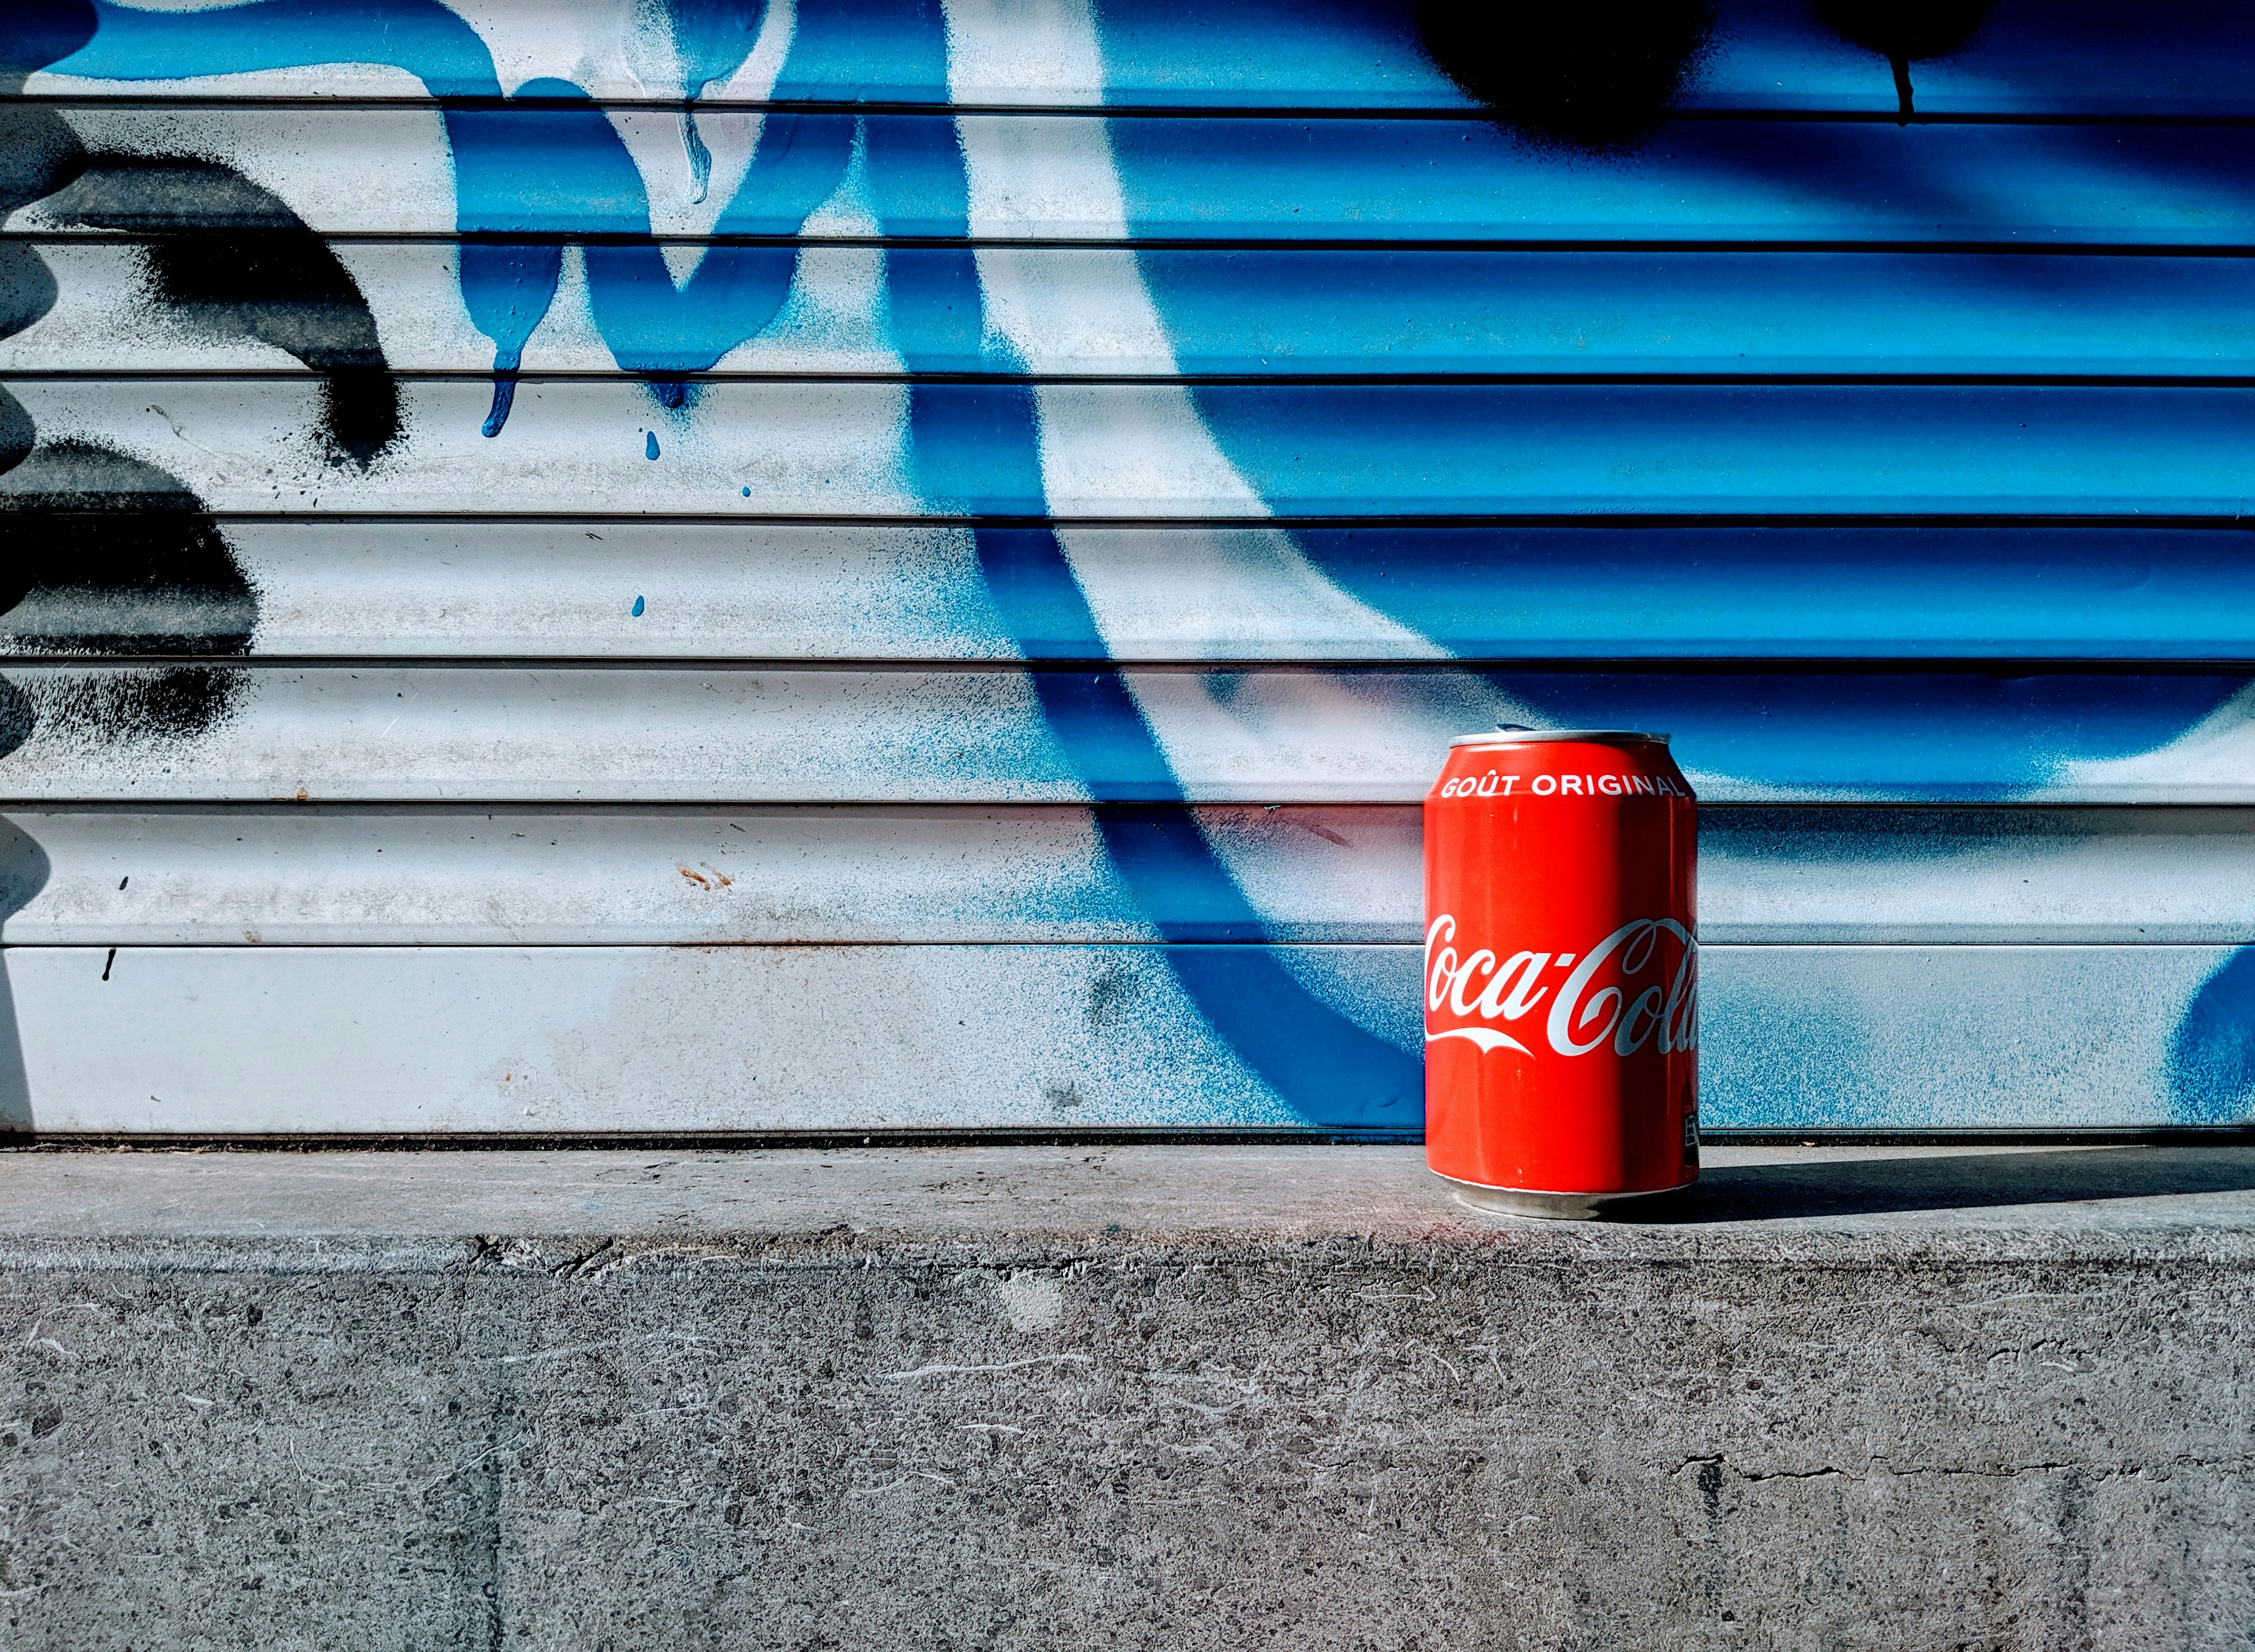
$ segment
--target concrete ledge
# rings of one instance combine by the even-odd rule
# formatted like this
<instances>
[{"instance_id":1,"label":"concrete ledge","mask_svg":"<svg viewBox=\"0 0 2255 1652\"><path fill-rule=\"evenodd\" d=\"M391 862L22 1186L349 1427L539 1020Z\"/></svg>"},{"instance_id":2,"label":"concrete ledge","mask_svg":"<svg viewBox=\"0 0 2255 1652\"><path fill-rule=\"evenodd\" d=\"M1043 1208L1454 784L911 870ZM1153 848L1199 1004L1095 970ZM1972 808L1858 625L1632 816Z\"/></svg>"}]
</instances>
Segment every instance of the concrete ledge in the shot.
<instances>
[{"instance_id":1,"label":"concrete ledge","mask_svg":"<svg viewBox=\"0 0 2255 1652\"><path fill-rule=\"evenodd\" d=\"M2255 1634L2250 1492L2255 1149L1742 1149L1715 1152L1705 1188L1651 1223L1549 1226L1480 1216L1455 1205L1408 1148L1245 1147L783 1151L681 1156L613 1153L0 1155L0 1644L41 1648L277 1648L1740 1647L2244 1647Z\"/></svg>"}]
</instances>

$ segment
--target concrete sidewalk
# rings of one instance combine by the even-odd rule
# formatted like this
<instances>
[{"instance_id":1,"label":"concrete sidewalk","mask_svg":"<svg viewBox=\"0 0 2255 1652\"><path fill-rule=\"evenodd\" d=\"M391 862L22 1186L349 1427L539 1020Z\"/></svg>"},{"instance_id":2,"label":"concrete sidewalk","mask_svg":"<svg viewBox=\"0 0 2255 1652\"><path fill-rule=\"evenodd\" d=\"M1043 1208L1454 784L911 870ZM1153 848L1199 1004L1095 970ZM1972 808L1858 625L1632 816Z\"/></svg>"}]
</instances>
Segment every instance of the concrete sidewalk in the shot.
<instances>
[{"instance_id":1,"label":"concrete sidewalk","mask_svg":"<svg viewBox=\"0 0 2255 1652\"><path fill-rule=\"evenodd\" d=\"M2255 1635L2255 1545L2248 1528L2255 1149L1715 1149L1703 1190L1643 1222L1549 1226L1476 1214L1453 1203L1410 1148L1179 1147L786 1151L0 1155L0 1641L12 1648L634 1648L2245 1647Z\"/></svg>"}]
</instances>

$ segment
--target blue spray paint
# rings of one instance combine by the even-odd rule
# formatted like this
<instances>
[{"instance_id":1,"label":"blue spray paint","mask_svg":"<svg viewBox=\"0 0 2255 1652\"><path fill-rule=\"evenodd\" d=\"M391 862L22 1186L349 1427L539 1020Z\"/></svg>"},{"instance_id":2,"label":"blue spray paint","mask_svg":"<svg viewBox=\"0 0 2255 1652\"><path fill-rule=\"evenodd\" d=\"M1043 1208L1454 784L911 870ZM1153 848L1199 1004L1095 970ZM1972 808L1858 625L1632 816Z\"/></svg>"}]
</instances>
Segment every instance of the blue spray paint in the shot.
<instances>
[{"instance_id":1,"label":"blue spray paint","mask_svg":"<svg viewBox=\"0 0 2255 1652\"><path fill-rule=\"evenodd\" d=\"M1202 834L1050 530L979 525L973 537L989 596L1020 641L1048 729L1093 793L1108 858L1171 946L1170 966L1202 1016L1279 1094L1312 1122L1340 1127L1415 1125L1421 1084L1418 1054L1369 1034L1299 986L1263 947L1262 921ZM622 236L585 250L593 320L622 369L643 377L660 406L685 405L685 381L768 326L786 298L798 255L792 246L713 247L678 289L653 243L643 180L608 121L572 83L550 80L518 89L561 108L444 110L455 168L462 299L495 352L488 437L506 425L526 343L554 299L566 237ZM1967 690L1915 679L1883 692L1870 678L1803 684L1810 709L1781 738L1775 677L1728 682L1618 676L1494 678L1559 722L1614 721L1597 709L1634 702L1638 721L1684 721L1694 708L1749 777L1851 786L1868 781L1875 747L1837 740L1844 715L1867 730L1883 700L1900 739L1877 760L1906 764L1948 723L1950 774L1992 793L2041 781L2062 756L2151 749L2198 719L2238 685L2211 677L2122 681L1993 678L1983 716L1964 716ZM1230 457L1275 502L1397 496L1437 510L1462 503L1434 490L1503 474L1493 435L1538 430L1548 452L1601 470L1607 431L1659 424L1677 391L1652 385L1534 395L1521 388L1281 392L1205 386L1193 393ZM57 67L62 74L134 80L349 61L394 64L442 96L500 98L491 56L465 23L432 0L276 0L186 13L137 11L97 0L95 37ZM881 227L889 235L961 237L968 229L955 124L932 116L771 114L746 179L718 218L721 234L790 236L845 177L858 140ZM918 384L909 391L911 460L928 499L977 516L1045 517L1033 396L1024 386ZM857 84L868 96L924 95L945 84L945 31L933 0L804 0L778 98ZM885 257L889 315L912 371L1019 370L989 345L972 255L943 249ZM2238 1117L2255 1087L2255 968L2244 951L2202 987L2178 1030L2170 1080L2188 1121ZM741 64L762 15L757 0L664 0L689 100ZM1409 122L1363 146L1318 181L1342 199L1380 200L1454 131ZM1207 137L1222 147L1196 158L1216 176L1310 175L1296 123L1237 123ZM1968 394L1943 411L1881 387L1840 402L1944 453L1977 429L1979 397ZM2244 451L2244 410L2132 396L2113 404L2127 425L2173 419L2188 452ZM1682 165L1774 192L1777 153L1739 154L1746 135L1718 126L1686 133ZM1182 171L1163 123L1128 123L1113 137L1127 170ZM1858 179L1820 145L1807 158L1811 200L1899 186L1898 175ZM1375 607L1437 626L1411 580L1380 579L1359 588ZM1784 428L1776 469L1796 475L1827 462L1823 431ZM2040 431L2027 449L2102 482L2109 443L2063 453ZM47 0L20 0L1 29L13 39L64 14ZM709 183L709 157L687 111L682 130L695 191ZM1403 200L1396 228L1449 221L1461 208ZM1361 439L1373 425L1401 433L1383 453ZM1568 477L1578 509L1604 494ZM1535 192L1580 187L1576 179L1544 178Z\"/></svg>"},{"instance_id":2,"label":"blue spray paint","mask_svg":"<svg viewBox=\"0 0 2255 1652\"><path fill-rule=\"evenodd\" d=\"M474 324L495 343L495 379L491 406L481 430L487 438L498 437L511 411L523 346L550 305L561 269L561 247L551 245L512 245L471 243L460 249L460 283L464 303Z\"/></svg>"},{"instance_id":3,"label":"blue spray paint","mask_svg":"<svg viewBox=\"0 0 2255 1652\"><path fill-rule=\"evenodd\" d=\"M1130 817L1099 810L1099 832L1120 877L1168 940L1168 966L1205 1019L1278 1096L1311 1122L1336 1128L1416 1128L1422 1118L1422 1057L1378 1039L1306 991L1261 945L1212 946L1216 935L1258 944L1266 928L1199 829L1170 766L1117 668L1107 664L1042 666L1042 658L1099 663L1110 651L1051 529L975 526L973 538L984 580L1009 630L1036 664L1031 679L1048 730L1094 796L1147 805ZM909 393L910 460L922 495L938 508L1038 518L1047 513L1039 462L1038 418L1031 387L1015 383L944 386L913 381ZM967 250L886 259L887 306L896 345L911 373L976 358L993 371L1023 370L988 331L974 257ZM921 225L934 209L928 183L941 161L952 189L943 235L968 235L967 184L950 122L868 122L863 134L869 193L884 231L906 234L902 212ZM918 8L927 22L928 74L945 83L945 42L936 8ZM832 132L827 153L841 176L852 146ZM1184 909L1204 912L1196 938L1174 932ZM919 183L911 200L902 200L903 179ZM822 13L801 12L802 31Z\"/></svg>"},{"instance_id":4,"label":"blue spray paint","mask_svg":"<svg viewBox=\"0 0 2255 1652\"><path fill-rule=\"evenodd\" d=\"M2255 1103L2255 947L2242 947L2203 982L2190 1002L2174 1032L2164 1070L2176 1121L2188 1124L2223 1125L2245 1123Z\"/></svg>"},{"instance_id":5,"label":"blue spray paint","mask_svg":"<svg viewBox=\"0 0 2255 1652\"><path fill-rule=\"evenodd\" d=\"M1168 964L1206 1022L1275 1093L1312 1123L1332 1128L1414 1130L1422 1123L1423 1051L1411 1052L1374 1037L1309 993L1264 946L1214 943L1266 941L1267 928L1203 834L1167 762L1116 666L1036 666L1031 678L1047 727L1092 793L1107 799L1137 799L1146 806L1126 810L1099 807L1095 819L1109 859L1139 906L1169 942ZM1014 635L1037 638L1036 649L1054 658L1101 660L1108 650L1052 530L979 528L973 534L987 588ZM1030 391L1021 391L1029 438L1033 415Z\"/></svg>"},{"instance_id":6,"label":"blue spray paint","mask_svg":"<svg viewBox=\"0 0 2255 1652\"><path fill-rule=\"evenodd\" d=\"M181 11L147 11L94 0L99 24L94 39L53 67L57 74L129 81L236 74L326 63L365 63L394 66L417 77L435 96L497 97L502 93L490 54L471 25L436 0L259 0L240 6Z\"/></svg>"},{"instance_id":7,"label":"blue spray paint","mask_svg":"<svg viewBox=\"0 0 2255 1652\"><path fill-rule=\"evenodd\" d=\"M86 47L100 25L97 9L91 0L16 0L5 19L0 19L0 67L25 74L67 60ZM20 90L21 81L13 81L11 88Z\"/></svg>"},{"instance_id":8,"label":"blue spray paint","mask_svg":"<svg viewBox=\"0 0 2255 1652\"><path fill-rule=\"evenodd\" d=\"M645 601L643 595L638 594L635 599L630 609L630 616L638 618L643 616L645 611Z\"/></svg>"},{"instance_id":9,"label":"blue spray paint","mask_svg":"<svg viewBox=\"0 0 2255 1652\"><path fill-rule=\"evenodd\" d=\"M645 431L644 459L654 461L659 458L661 451L656 431Z\"/></svg>"},{"instance_id":10,"label":"blue spray paint","mask_svg":"<svg viewBox=\"0 0 2255 1652\"><path fill-rule=\"evenodd\" d=\"M1376 1038L1306 992L1261 945L1263 924L1203 836L1120 672L1111 667L1036 670L1035 691L1051 733L1071 760L1110 798L1142 799L1156 809L1132 822L1103 816L1102 840L1122 879L1170 938L1186 903L1207 916L1168 956L1178 981L1205 1018L1285 1102L1324 1126L1415 1128L1423 1091L1419 1056ZM510 236L650 234L640 176L606 118L569 82L536 80L516 95L559 101L560 109L447 112L455 158L464 297L474 323L495 343L495 390L487 434L505 424L524 344L551 302L560 272L560 248ZM881 227L889 235L967 236L967 182L952 120L770 115L746 180L717 221L720 234L790 234L843 180L859 139ZM768 325L786 297L797 256L792 248L713 248L679 290L647 239L586 249L594 320L622 368L648 378L657 397ZM435 38L450 39L421 6L342 9L344 0L263 0L113 38L97 71L119 75L180 74L179 42L192 41L209 69L338 60L390 61L460 90L467 71L432 46L395 55L369 19L400 11ZM938 387L916 383L910 390L910 459L924 495L938 506L1038 518L1046 513L1032 391L1022 384ZM990 347L975 260L968 250L888 261L889 308L911 371L959 369L966 358L1006 372L1023 368ZM979 529L973 537L997 606L1034 645L1095 662L1109 653L1053 532ZM896 77L945 85L945 22L931 0L907 0L886 7ZM792 58L835 53L847 63L868 33L867 0L810 0L801 9ZM757 20L754 7L675 10L694 67L722 64ZM1255 945L1205 946L1217 932Z\"/></svg>"}]
</instances>

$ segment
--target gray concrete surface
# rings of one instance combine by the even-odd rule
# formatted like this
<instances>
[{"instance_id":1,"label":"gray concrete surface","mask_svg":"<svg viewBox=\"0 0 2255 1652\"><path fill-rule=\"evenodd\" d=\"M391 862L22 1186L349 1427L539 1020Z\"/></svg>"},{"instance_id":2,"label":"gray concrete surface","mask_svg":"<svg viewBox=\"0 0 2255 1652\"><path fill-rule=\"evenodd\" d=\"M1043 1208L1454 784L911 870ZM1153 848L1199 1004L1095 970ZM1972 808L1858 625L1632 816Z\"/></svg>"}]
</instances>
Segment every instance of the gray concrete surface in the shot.
<instances>
[{"instance_id":1,"label":"gray concrete surface","mask_svg":"<svg viewBox=\"0 0 2255 1652\"><path fill-rule=\"evenodd\" d=\"M727 1153L0 1154L0 1646L45 1648L2245 1648L2255 1637L2249 1483L2255 1149L2143 1148L1715 1151L1703 1191L1645 1221L1553 1227L1472 1213L1423 1174L1416 1149L1236 1147Z\"/></svg>"}]
</instances>

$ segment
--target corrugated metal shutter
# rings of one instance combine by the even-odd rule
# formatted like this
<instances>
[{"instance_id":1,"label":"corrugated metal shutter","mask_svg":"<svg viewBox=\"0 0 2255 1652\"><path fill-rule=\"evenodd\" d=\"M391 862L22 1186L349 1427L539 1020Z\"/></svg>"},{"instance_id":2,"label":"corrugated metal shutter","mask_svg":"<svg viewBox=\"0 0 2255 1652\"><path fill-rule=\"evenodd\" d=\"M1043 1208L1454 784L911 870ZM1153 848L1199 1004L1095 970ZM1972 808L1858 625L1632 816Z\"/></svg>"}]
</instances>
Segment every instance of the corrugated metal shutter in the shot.
<instances>
[{"instance_id":1,"label":"corrugated metal shutter","mask_svg":"<svg viewBox=\"0 0 2255 1652\"><path fill-rule=\"evenodd\" d=\"M0 791L8 807L0 1112L43 1131L553 1131L1141 1126L1414 1129L1419 1088L1417 799L1449 735L1501 721L1666 727L1705 799L1706 1116L1718 1128L2236 1122L2255 1086L2255 886L2251 477L2255 21L2244 5L1998 4L1963 50L1901 63L1919 119L1853 7L1733 0L1639 69L1577 61L1562 27L1456 67L1504 105L1485 111L1434 66L1409 8L1257 0L673 0L450 11L431 0L279 0L186 11L14 0L0 110L0 489L10 544ZM1690 56L1679 116L1639 135L1673 53Z\"/></svg>"}]
</instances>

